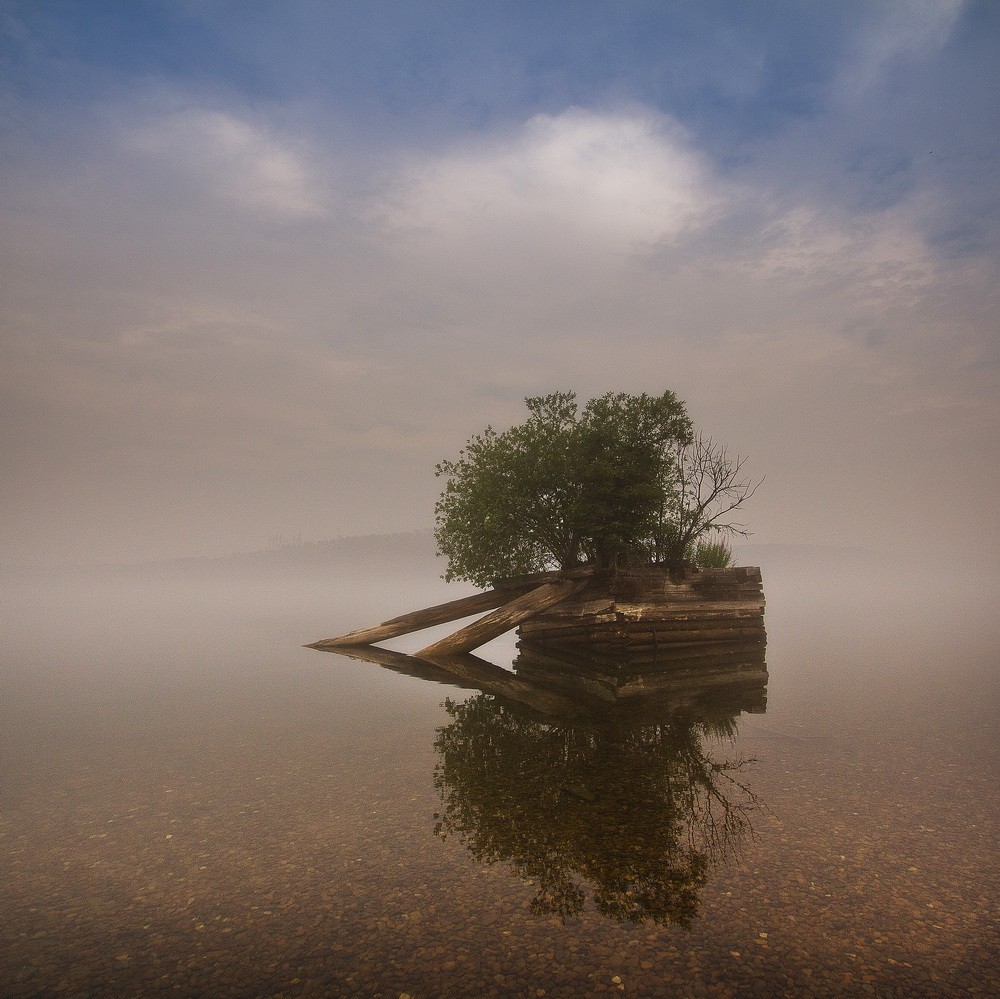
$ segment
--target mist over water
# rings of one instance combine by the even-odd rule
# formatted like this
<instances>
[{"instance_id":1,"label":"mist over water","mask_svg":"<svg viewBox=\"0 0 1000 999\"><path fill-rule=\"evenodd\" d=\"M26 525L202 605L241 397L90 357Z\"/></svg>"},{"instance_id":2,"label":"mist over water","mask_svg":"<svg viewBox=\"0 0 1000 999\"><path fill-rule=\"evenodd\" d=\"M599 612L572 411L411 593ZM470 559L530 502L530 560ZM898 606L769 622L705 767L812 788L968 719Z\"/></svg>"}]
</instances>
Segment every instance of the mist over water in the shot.
<instances>
[{"instance_id":1,"label":"mist over water","mask_svg":"<svg viewBox=\"0 0 1000 999\"><path fill-rule=\"evenodd\" d=\"M500 995L667 994L681 986L696 995L945 995L997 993L997 831L993 794L998 760L995 597L983 568L915 558L892 563L865 554L747 545L739 562L763 566L767 633L767 713L735 717L735 736L695 728L685 745L720 762L752 760L739 772L754 800L748 835L700 879L691 923L618 920L592 901L568 915L531 908L539 888L513 851L484 858L482 833L440 837L435 818L447 799L480 802L481 787L441 788L441 767L470 749L461 733L509 731L494 698L306 648L304 644L469 592L444 582L422 535L382 542L100 571L9 576L3 580L0 806L0 978L3 995ZM595 805L571 796L557 807L607 822L616 801L606 781ZM517 650L507 635L481 650L483 657L508 668ZM386 643L411 652L446 627ZM638 822L640 800L623 784L621 810ZM486 718L450 708L478 696ZM526 822L545 822L534 805Z\"/></svg>"}]
</instances>

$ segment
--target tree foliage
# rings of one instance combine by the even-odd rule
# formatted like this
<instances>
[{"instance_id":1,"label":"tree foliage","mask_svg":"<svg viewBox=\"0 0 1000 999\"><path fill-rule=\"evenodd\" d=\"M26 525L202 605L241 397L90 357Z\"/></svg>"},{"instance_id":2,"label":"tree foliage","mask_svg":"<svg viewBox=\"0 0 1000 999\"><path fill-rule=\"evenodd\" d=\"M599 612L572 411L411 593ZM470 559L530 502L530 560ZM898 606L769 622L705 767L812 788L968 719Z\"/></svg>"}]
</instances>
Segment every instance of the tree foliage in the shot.
<instances>
[{"instance_id":1,"label":"tree foliage","mask_svg":"<svg viewBox=\"0 0 1000 999\"><path fill-rule=\"evenodd\" d=\"M500 578L590 562L609 567L654 562L681 565L692 558L698 541L711 531L740 532L741 527L723 519L753 493L742 477L742 458L733 460L710 440L695 436L683 403L669 390L658 396L609 393L590 401L580 410L572 391L526 399L528 420L499 434L491 427L468 441L457 460L440 462L435 473L445 479L445 488L435 508L438 551L449 560L445 579L466 579L480 586L491 586Z\"/></svg>"},{"instance_id":2,"label":"tree foliage","mask_svg":"<svg viewBox=\"0 0 1000 999\"><path fill-rule=\"evenodd\" d=\"M437 548L448 560L446 579L466 579L485 588L500 578L574 564L580 548L573 511L579 497L580 485L575 470L577 407L573 393L558 393L526 400L529 420L500 434L488 426L484 432L470 439L456 461L442 461L435 472L446 479L445 488L435 508Z\"/></svg>"},{"instance_id":3,"label":"tree foliage","mask_svg":"<svg viewBox=\"0 0 1000 999\"><path fill-rule=\"evenodd\" d=\"M659 523L663 504L671 502L675 455L691 438L691 423L684 406L671 391L660 396L611 394L592 400L584 410L574 454L574 472L579 484L575 515L582 546L588 557L604 565L646 560L650 541Z\"/></svg>"}]
</instances>

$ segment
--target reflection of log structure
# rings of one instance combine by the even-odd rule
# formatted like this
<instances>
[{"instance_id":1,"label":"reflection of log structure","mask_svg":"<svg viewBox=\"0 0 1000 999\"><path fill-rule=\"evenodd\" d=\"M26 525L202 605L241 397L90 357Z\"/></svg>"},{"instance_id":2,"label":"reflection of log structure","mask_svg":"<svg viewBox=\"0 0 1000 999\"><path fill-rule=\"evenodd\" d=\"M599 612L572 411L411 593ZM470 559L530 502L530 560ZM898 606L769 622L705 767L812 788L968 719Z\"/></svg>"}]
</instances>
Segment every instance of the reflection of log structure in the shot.
<instances>
[{"instance_id":1,"label":"reflection of log structure","mask_svg":"<svg viewBox=\"0 0 1000 999\"><path fill-rule=\"evenodd\" d=\"M546 573L505 581L495 589L397 617L381 624L315 643L312 647L322 649L357 648L485 611L493 612L415 654L432 661L439 657L469 652L514 627L518 627L521 648L576 650L590 654L662 662L665 653L683 654L685 659L704 654L712 655L733 645L762 645L766 640L763 621L764 601L759 568L691 570L678 576L658 565L603 573L586 566L571 570Z\"/></svg>"},{"instance_id":2,"label":"reflection of log structure","mask_svg":"<svg viewBox=\"0 0 1000 999\"><path fill-rule=\"evenodd\" d=\"M680 653L644 659L585 656L563 650L551 650L522 645L514 664L518 677L540 689L570 697L590 705L593 710L603 707L645 712L670 704L676 709L710 700L724 701L736 711L763 711L766 704L766 686L768 678L762 644L736 644L694 657Z\"/></svg>"},{"instance_id":3,"label":"reflection of log structure","mask_svg":"<svg viewBox=\"0 0 1000 999\"><path fill-rule=\"evenodd\" d=\"M371 645L322 643L317 647L424 680L480 691L462 702L444 701L451 722L438 730L435 782L443 801L435 832L459 838L478 861L510 863L534 890L531 911L565 918L578 915L589 905L618 922L688 925L700 910L700 895L711 867L736 851L747 834L756 799L740 772L748 760L713 758L705 738L732 738L739 713L765 711L767 678L762 625L751 641L720 640L717 631L700 644L662 645L631 654L621 640L597 651L578 649L575 643L545 645L522 639L512 672L470 654L436 655L430 645L418 658ZM627 636L630 617L618 618L620 606L605 595L599 611L587 590L609 584L579 577L557 584L536 579L486 623L487 632L520 616L523 637L526 625L583 604L589 613L610 615L606 623ZM700 601L692 586L687 610L720 600ZM452 647L469 643L469 628L458 634Z\"/></svg>"},{"instance_id":4,"label":"reflection of log structure","mask_svg":"<svg viewBox=\"0 0 1000 999\"><path fill-rule=\"evenodd\" d=\"M469 653L443 656L431 661L376 647L335 648L328 650L353 659L375 663L398 673L443 684L494 694L527 707L543 716L570 719L582 718L588 713L587 706L581 703L570 694L555 692Z\"/></svg>"},{"instance_id":5,"label":"reflection of log structure","mask_svg":"<svg viewBox=\"0 0 1000 999\"><path fill-rule=\"evenodd\" d=\"M679 655L643 660L582 655L561 651L552 653L522 648L514 662L512 672L469 653L437 657L432 661L373 646L328 648L331 652L386 667L394 672L451 686L477 689L530 709L540 718L574 721L621 716L634 721L644 718L662 718L678 712L694 712L701 717L734 716L741 712L760 713L766 709L767 674L762 645L733 645L724 650L688 659Z\"/></svg>"}]
</instances>

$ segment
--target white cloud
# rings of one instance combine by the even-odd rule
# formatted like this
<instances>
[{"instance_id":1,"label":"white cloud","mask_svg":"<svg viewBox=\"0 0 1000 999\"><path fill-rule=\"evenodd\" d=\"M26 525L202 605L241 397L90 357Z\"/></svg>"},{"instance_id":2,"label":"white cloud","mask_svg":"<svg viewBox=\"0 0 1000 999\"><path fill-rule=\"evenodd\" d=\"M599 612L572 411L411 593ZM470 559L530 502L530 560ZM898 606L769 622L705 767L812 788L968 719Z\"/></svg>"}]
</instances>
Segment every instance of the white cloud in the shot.
<instances>
[{"instance_id":1,"label":"white cloud","mask_svg":"<svg viewBox=\"0 0 1000 999\"><path fill-rule=\"evenodd\" d=\"M597 113L575 108L558 115L537 115L512 134L405 163L374 213L390 231L448 239L521 242L533 236L561 241L565 253L574 250L564 239L598 242L612 250L642 248L677 235L713 207L706 164L690 146L681 128L667 119L647 113Z\"/></svg>"},{"instance_id":2,"label":"white cloud","mask_svg":"<svg viewBox=\"0 0 1000 999\"><path fill-rule=\"evenodd\" d=\"M134 147L166 164L218 198L235 202L249 210L280 219L299 219L326 215L326 209L321 187L298 154L258 127L231 115L205 109L189 109L164 115L134 131L131 136Z\"/></svg>"}]
</instances>

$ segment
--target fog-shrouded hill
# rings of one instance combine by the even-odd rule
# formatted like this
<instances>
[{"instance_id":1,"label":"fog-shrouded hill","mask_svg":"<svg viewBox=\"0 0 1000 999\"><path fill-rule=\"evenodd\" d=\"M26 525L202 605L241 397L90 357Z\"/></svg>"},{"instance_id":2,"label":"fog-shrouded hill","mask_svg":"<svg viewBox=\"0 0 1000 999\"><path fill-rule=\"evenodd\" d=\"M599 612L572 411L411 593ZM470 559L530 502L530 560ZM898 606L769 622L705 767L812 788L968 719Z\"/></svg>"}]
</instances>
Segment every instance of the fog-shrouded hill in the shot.
<instances>
[{"instance_id":1,"label":"fog-shrouded hill","mask_svg":"<svg viewBox=\"0 0 1000 999\"><path fill-rule=\"evenodd\" d=\"M474 589L468 583L443 584L446 561L438 555L432 530L339 537L313 542L279 543L254 551L122 564L116 566L52 565L30 569L0 566L0 576L11 586L57 579L86 581L91 578L126 580L204 578L252 579L270 577L307 582L311 579L362 579L402 577L438 586L443 597L460 596ZM766 595L776 594L781 581L828 580L841 589L871 590L881 582L934 593L935 599L954 597L957 592L968 593L979 602L996 590L989 556L976 552L885 550L848 545L834 546L778 542L760 542L750 539L734 543L735 565L761 567Z\"/></svg>"},{"instance_id":2,"label":"fog-shrouded hill","mask_svg":"<svg viewBox=\"0 0 1000 999\"><path fill-rule=\"evenodd\" d=\"M257 550L219 555L208 555L120 564L117 569L131 573L269 572L314 574L342 570L364 570L389 573L396 571L423 573L435 578L444 574L445 560L437 555L433 531L427 530L339 537L309 542L279 542ZM846 544L838 546L782 542L762 542L738 539L733 545L735 566L760 566L766 575L768 571L872 572L877 574L893 567L905 572L974 572L978 561L973 553L883 550ZM69 570L98 568L87 566L64 566Z\"/></svg>"},{"instance_id":3,"label":"fog-shrouded hill","mask_svg":"<svg viewBox=\"0 0 1000 999\"><path fill-rule=\"evenodd\" d=\"M202 556L129 565L131 571L204 572L298 572L306 574L361 570L389 574L393 572L424 573L430 577L440 577L445 569L445 561L437 556L433 531L429 530L341 537L312 542L279 543L260 550L217 556ZM735 546L735 564L760 566L778 571L797 568L874 570L886 565L886 554L859 547L777 543L758 544L746 542Z\"/></svg>"},{"instance_id":4,"label":"fog-shrouded hill","mask_svg":"<svg viewBox=\"0 0 1000 999\"><path fill-rule=\"evenodd\" d=\"M160 562L145 563L141 568L195 572L208 571L286 572L321 573L339 569L391 572L395 569L410 571L424 571L432 577L444 573L444 563L435 556L435 544L432 530L410 532L342 537L313 542L280 544L261 550L210 557L196 557Z\"/></svg>"}]
</instances>

